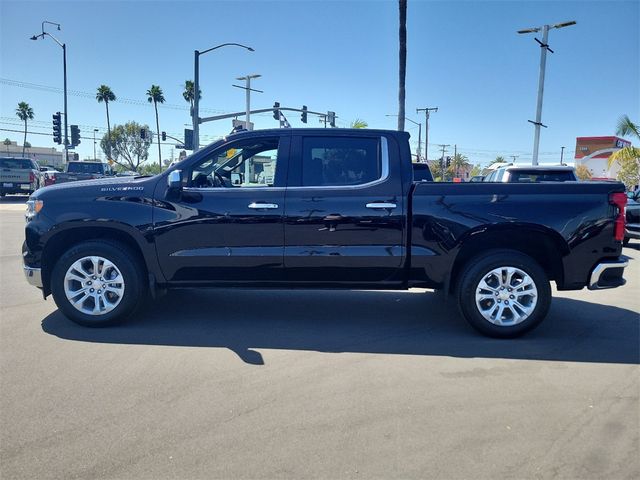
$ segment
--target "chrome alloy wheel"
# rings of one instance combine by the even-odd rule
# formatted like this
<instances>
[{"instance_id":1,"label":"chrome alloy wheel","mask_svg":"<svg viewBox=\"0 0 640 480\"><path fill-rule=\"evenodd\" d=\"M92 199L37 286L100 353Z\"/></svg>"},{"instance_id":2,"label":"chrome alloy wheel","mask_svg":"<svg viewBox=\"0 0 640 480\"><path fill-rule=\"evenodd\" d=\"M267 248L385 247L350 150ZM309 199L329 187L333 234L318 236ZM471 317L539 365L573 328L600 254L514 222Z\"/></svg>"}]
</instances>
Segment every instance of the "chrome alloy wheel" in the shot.
<instances>
[{"instance_id":1,"label":"chrome alloy wheel","mask_svg":"<svg viewBox=\"0 0 640 480\"><path fill-rule=\"evenodd\" d=\"M79 311L88 315L102 315L111 311L116 308L123 298L125 286L124 278L118 268L108 259L98 256L88 256L75 261L66 272L64 279L64 291L69 302Z\"/></svg>"},{"instance_id":2,"label":"chrome alloy wheel","mask_svg":"<svg viewBox=\"0 0 640 480\"><path fill-rule=\"evenodd\" d=\"M512 326L521 323L531 315L535 309L538 295L535 283L527 273L520 269L508 265L490 270L480 281L477 286L475 295L476 305L481 315L488 321L499 326Z\"/></svg>"}]
</instances>

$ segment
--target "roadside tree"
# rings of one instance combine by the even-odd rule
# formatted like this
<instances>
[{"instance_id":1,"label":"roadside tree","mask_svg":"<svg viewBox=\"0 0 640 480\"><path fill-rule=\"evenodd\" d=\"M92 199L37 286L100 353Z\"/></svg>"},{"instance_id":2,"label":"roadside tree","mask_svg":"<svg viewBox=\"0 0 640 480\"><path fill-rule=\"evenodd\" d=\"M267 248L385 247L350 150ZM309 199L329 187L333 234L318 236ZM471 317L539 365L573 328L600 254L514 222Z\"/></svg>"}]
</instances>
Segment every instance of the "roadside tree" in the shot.
<instances>
[{"instance_id":1,"label":"roadside tree","mask_svg":"<svg viewBox=\"0 0 640 480\"><path fill-rule=\"evenodd\" d=\"M160 133L158 111L157 105L165 102L162 89L156 85L152 85L147 92L148 102L154 104L156 121L157 128L156 132L158 148L159 160L159 165L162 169L161 147L160 140Z\"/></svg>"},{"instance_id":2,"label":"roadside tree","mask_svg":"<svg viewBox=\"0 0 640 480\"><path fill-rule=\"evenodd\" d=\"M24 102L20 102L16 110L16 114L20 120L24 121L24 137L22 153L23 157L25 154L25 150L27 142L27 124L28 120L34 119L34 114L33 110L28 103Z\"/></svg>"},{"instance_id":3,"label":"roadside tree","mask_svg":"<svg viewBox=\"0 0 640 480\"><path fill-rule=\"evenodd\" d=\"M141 164L147 160L149 155L149 150L152 140L150 135L147 135L145 139L141 139L140 132L143 129L149 131L149 125L141 125L134 121L130 121L123 125L114 125L112 131L103 137L100 142L101 149L107 154L111 152L112 160L118 165L122 167L126 170L139 171Z\"/></svg>"},{"instance_id":4,"label":"roadside tree","mask_svg":"<svg viewBox=\"0 0 640 480\"><path fill-rule=\"evenodd\" d=\"M593 175L592 171L585 165L578 165L575 170L576 171L576 175L580 181L586 181L591 179Z\"/></svg>"},{"instance_id":5,"label":"roadside tree","mask_svg":"<svg viewBox=\"0 0 640 480\"><path fill-rule=\"evenodd\" d=\"M104 102L106 107L107 127L108 131L107 136L111 135L110 121L109 112L109 102L116 101L116 97L108 85L101 85L97 90L96 96L96 100L100 103ZM111 158L111 151L104 151L108 159Z\"/></svg>"}]
</instances>

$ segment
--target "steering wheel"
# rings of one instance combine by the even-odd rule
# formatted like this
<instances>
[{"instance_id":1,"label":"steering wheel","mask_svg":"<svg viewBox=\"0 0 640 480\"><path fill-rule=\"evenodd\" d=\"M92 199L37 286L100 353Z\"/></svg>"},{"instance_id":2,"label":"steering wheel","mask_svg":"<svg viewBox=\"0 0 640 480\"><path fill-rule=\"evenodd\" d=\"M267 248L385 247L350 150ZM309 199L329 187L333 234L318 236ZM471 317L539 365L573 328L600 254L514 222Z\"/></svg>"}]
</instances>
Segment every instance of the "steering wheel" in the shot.
<instances>
[{"instance_id":1,"label":"steering wheel","mask_svg":"<svg viewBox=\"0 0 640 480\"><path fill-rule=\"evenodd\" d=\"M217 172L211 172L213 173L212 177L212 181L213 187L227 187L224 177L223 177Z\"/></svg>"}]
</instances>

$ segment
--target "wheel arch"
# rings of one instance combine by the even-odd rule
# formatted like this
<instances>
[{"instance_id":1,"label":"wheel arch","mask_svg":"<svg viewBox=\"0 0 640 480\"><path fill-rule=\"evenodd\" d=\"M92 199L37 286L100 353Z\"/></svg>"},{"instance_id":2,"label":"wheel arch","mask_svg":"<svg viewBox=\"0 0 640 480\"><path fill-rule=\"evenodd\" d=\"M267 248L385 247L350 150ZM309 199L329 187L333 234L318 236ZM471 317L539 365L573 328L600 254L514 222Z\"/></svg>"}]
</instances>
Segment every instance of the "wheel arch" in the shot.
<instances>
[{"instance_id":1,"label":"wheel arch","mask_svg":"<svg viewBox=\"0 0 640 480\"><path fill-rule=\"evenodd\" d=\"M116 223L106 225L102 222L83 222L82 225L73 224L69 225L62 224L45 240L41 258L42 278L45 297L51 293L50 281L52 272L57 260L70 248L83 242L91 240L109 240L123 245L129 248L139 261L140 265L145 271L145 277L151 272L157 279L158 272L155 251L151 250L152 246L143 236L140 232L130 227Z\"/></svg>"},{"instance_id":2,"label":"wheel arch","mask_svg":"<svg viewBox=\"0 0 640 480\"><path fill-rule=\"evenodd\" d=\"M456 287L461 273L469 260L491 250L510 250L530 256L542 267L550 280L554 280L558 283L563 283L564 273L562 258L570 251L567 242L556 232L540 225L522 224L511 224L507 226L483 227L469 232L460 241L461 246L454 260L449 279L449 291L453 291Z\"/></svg>"}]
</instances>

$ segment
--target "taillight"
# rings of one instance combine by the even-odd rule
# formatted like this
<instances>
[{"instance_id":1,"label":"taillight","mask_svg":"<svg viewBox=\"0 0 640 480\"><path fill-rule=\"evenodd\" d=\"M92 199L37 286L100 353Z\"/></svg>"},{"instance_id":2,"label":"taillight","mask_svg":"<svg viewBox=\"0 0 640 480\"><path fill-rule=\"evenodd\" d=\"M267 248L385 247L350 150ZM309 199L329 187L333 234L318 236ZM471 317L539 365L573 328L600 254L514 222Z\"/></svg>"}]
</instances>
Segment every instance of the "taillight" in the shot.
<instances>
[{"instance_id":1,"label":"taillight","mask_svg":"<svg viewBox=\"0 0 640 480\"><path fill-rule=\"evenodd\" d=\"M613 205L618 209L614 225L614 237L616 241L623 241L625 232L625 207L627 203L627 194L620 192L610 194L609 199L609 203Z\"/></svg>"},{"instance_id":2,"label":"taillight","mask_svg":"<svg viewBox=\"0 0 640 480\"><path fill-rule=\"evenodd\" d=\"M33 172L30 172L29 175L29 182L32 183L35 181L35 176Z\"/></svg>"}]
</instances>

